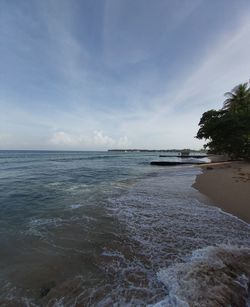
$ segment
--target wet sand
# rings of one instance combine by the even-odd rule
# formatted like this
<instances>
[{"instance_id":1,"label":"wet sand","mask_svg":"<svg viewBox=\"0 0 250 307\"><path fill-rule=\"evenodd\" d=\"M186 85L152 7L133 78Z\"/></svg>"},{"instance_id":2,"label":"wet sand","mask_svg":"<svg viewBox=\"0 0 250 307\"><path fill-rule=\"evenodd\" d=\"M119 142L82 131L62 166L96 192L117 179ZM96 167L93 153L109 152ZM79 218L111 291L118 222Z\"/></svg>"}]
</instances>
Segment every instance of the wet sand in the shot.
<instances>
[{"instance_id":1,"label":"wet sand","mask_svg":"<svg viewBox=\"0 0 250 307\"><path fill-rule=\"evenodd\" d=\"M220 162L216 163L213 163L209 165L204 165L198 166L203 169L203 173L197 176L196 181L193 186L195 188L209 198L224 211L232 214L249 223L250 223L250 163L242 162Z\"/></svg>"}]
</instances>

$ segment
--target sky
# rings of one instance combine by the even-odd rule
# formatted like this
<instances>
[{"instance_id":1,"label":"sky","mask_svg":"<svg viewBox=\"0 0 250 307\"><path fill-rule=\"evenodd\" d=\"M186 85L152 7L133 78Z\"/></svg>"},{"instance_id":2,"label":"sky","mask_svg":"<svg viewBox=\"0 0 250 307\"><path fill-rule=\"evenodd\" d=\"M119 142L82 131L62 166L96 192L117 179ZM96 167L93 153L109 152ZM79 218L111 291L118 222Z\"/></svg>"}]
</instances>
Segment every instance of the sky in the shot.
<instances>
[{"instance_id":1,"label":"sky","mask_svg":"<svg viewBox=\"0 0 250 307\"><path fill-rule=\"evenodd\" d=\"M75 150L105 150L111 148L134 148L155 149L186 148L201 149L205 141L195 139L201 114L207 110L221 108L224 100L223 94L238 84L250 80L250 0L69 0L0 0L0 149Z\"/></svg>"}]
</instances>

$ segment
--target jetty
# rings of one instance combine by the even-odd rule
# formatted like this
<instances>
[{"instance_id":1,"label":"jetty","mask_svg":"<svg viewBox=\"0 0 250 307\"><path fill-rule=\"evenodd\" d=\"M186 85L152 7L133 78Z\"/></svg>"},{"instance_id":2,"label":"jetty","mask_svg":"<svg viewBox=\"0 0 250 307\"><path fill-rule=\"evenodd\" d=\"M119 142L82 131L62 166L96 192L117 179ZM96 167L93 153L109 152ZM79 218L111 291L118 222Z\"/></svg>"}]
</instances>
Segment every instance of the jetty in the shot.
<instances>
[{"instance_id":1,"label":"jetty","mask_svg":"<svg viewBox=\"0 0 250 307\"><path fill-rule=\"evenodd\" d=\"M178 154L179 155L168 155L162 154L164 155L159 155L159 157L170 157L187 158L203 158L208 157L207 154L190 154L190 150L188 149L183 149L185 150L181 150Z\"/></svg>"},{"instance_id":2,"label":"jetty","mask_svg":"<svg viewBox=\"0 0 250 307\"><path fill-rule=\"evenodd\" d=\"M175 157L180 158L182 159L179 161L153 161L150 163L151 165L166 166L188 165L194 165L205 164L207 163L198 159L205 158L208 156L205 154L190 154L190 150L186 149L184 150L183 150L177 155L161 155L158 157L167 157L171 158ZM193 160L189 158L194 158ZM187 159L188 160L183 160L183 159Z\"/></svg>"},{"instance_id":3,"label":"jetty","mask_svg":"<svg viewBox=\"0 0 250 307\"><path fill-rule=\"evenodd\" d=\"M209 156L206 155L190 155L186 156L180 155L159 155L159 157L171 157L186 158L205 158Z\"/></svg>"}]
</instances>

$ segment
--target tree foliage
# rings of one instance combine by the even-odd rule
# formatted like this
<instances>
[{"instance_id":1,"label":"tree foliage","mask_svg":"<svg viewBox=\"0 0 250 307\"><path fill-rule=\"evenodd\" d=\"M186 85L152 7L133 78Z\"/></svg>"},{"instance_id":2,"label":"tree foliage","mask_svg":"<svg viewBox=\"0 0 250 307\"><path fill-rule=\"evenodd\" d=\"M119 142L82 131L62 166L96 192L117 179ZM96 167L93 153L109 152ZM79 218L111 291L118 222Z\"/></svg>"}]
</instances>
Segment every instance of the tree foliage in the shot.
<instances>
[{"instance_id":1,"label":"tree foliage","mask_svg":"<svg viewBox=\"0 0 250 307\"><path fill-rule=\"evenodd\" d=\"M222 154L228 154L233 157L237 157L250 158L250 89L246 83L237 86L230 92L225 94L226 99L221 110L210 110L204 113L201 118L199 124L200 128L196 136L199 139L204 139L208 140L207 144L204 146L212 152Z\"/></svg>"}]
</instances>

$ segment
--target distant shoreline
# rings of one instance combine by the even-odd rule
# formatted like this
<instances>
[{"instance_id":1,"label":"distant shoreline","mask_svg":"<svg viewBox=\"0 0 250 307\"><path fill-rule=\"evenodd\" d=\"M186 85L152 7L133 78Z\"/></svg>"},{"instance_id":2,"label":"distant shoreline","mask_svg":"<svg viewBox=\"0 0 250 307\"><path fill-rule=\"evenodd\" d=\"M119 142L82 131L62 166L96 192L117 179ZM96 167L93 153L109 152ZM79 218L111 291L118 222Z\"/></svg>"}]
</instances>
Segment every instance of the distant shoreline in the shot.
<instances>
[{"instance_id":1,"label":"distant shoreline","mask_svg":"<svg viewBox=\"0 0 250 307\"><path fill-rule=\"evenodd\" d=\"M109 149L106 151L111 152L167 152L180 153L184 150L182 149L152 149L154 150L148 149ZM188 151L192 152L201 153L205 153L205 151L201 150L197 150L191 149Z\"/></svg>"},{"instance_id":2,"label":"distant shoreline","mask_svg":"<svg viewBox=\"0 0 250 307\"><path fill-rule=\"evenodd\" d=\"M209 198L224 211L232 214L238 217L248 223L250 223L250 163L239 161L241 162L221 162L208 165L200 166L203 169L203 173L197 176L193 187Z\"/></svg>"},{"instance_id":3,"label":"distant shoreline","mask_svg":"<svg viewBox=\"0 0 250 307\"><path fill-rule=\"evenodd\" d=\"M179 149L164 149L160 150L156 149L155 150L147 149L101 149L90 150L84 149L0 149L0 152L160 152L158 153L167 152L179 153L183 150ZM195 150L191 149L190 152L201 153L205 154L205 151L201 150Z\"/></svg>"}]
</instances>

